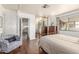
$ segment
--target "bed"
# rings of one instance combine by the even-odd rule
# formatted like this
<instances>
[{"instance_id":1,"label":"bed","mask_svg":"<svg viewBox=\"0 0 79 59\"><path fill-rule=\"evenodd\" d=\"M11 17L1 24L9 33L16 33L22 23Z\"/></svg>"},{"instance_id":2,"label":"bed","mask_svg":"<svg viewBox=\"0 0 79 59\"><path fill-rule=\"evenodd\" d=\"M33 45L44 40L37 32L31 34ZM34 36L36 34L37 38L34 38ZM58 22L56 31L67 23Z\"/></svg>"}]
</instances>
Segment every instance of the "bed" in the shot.
<instances>
[{"instance_id":1,"label":"bed","mask_svg":"<svg viewBox=\"0 0 79 59\"><path fill-rule=\"evenodd\" d=\"M78 54L79 52L79 38L77 37L70 36L61 34L57 34L53 35L49 35L41 37L39 41L39 48L43 48L42 49L49 54Z\"/></svg>"}]
</instances>

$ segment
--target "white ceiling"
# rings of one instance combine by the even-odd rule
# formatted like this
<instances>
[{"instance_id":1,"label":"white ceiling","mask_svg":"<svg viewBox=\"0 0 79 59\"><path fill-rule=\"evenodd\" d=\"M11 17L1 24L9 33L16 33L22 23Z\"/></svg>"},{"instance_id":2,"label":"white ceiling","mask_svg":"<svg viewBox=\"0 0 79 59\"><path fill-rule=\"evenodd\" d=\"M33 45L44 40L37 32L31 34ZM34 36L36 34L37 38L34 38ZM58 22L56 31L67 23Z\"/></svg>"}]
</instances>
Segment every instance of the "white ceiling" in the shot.
<instances>
[{"instance_id":1,"label":"white ceiling","mask_svg":"<svg viewBox=\"0 0 79 59\"><path fill-rule=\"evenodd\" d=\"M43 4L19 4L21 5L15 4L4 4L6 5L1 5L5 8L11 9L15 10L19 10L18 9L23 12L30 13L37 15L41 15L39 16L46 15L56 15L66 12L74 10L79 8L79 4L49 4L50 7L45 9L46 8L42 8Z\"/></svg>"}]
</instances>

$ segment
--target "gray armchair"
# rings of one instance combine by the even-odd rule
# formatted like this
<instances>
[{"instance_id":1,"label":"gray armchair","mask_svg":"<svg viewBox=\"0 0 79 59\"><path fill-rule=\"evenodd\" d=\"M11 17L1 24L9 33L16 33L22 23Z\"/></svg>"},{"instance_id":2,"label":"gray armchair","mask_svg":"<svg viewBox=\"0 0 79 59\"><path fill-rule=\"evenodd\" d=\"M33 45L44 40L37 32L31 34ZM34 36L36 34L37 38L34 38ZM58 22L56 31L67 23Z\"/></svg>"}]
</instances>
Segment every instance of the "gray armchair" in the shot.
<instances>
[{"instance_id":1,"label":"gray armchair","mask_svg":"<svg viewBox=\"0 0 79 59\"><path fill-rule=\"evenodd\" d=\"M0 42L0 48L1 52L3 52L8 53L17 48L21 46L22 44L22 40L18 37L20 36L14 35L5 35L1 37ZM16 39L17 40L15 40L12 39ZM10 40L14 40L13 41L12 41ZM7 38L7 39L6 40L6 38Z\"/></svg>"}]
</instances>

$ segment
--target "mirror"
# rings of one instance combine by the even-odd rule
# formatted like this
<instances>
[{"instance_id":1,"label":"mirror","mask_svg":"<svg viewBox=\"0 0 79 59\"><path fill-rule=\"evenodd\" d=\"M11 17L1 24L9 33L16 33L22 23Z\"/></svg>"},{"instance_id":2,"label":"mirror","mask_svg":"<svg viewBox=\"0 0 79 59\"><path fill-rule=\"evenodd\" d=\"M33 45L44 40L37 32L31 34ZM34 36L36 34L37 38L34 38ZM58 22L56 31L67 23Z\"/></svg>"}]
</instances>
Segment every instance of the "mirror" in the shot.
<instances>
[{"instance_id":1,"label":"mirror","mask_svg":"<svg viewBox=\"0 0 79 59\"><path fill-rule=\"evenodd\" d=\"M61 19L59 16L59 30L64 31L79 31L79 17L75 16L75 17L68 18L70 17L65 18L61 17Z\"/></svg>"}]
</instances>

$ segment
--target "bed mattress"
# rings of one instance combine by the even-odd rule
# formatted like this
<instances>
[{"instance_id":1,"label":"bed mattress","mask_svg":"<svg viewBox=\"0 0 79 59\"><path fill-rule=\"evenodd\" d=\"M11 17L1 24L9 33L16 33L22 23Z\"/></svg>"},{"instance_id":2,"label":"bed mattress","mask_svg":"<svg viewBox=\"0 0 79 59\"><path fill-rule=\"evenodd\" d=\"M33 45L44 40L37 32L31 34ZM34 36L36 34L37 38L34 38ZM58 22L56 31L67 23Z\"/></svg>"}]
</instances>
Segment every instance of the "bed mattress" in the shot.
<instances>
[{"instance_id":1,"label":"bed mattress","mask_svg":"<svg viewBox=\"0 0 79 59\"><path fill-rule=\"evenodd\" d=\"M41 38L40 38L39 42L39 46L44 49L47 53L52 54L56 53L59 54L70 54L79 53L79 38L65 35L59 34L55 34L57 35L48 35Z\"/></svg>"}]
</instances>

